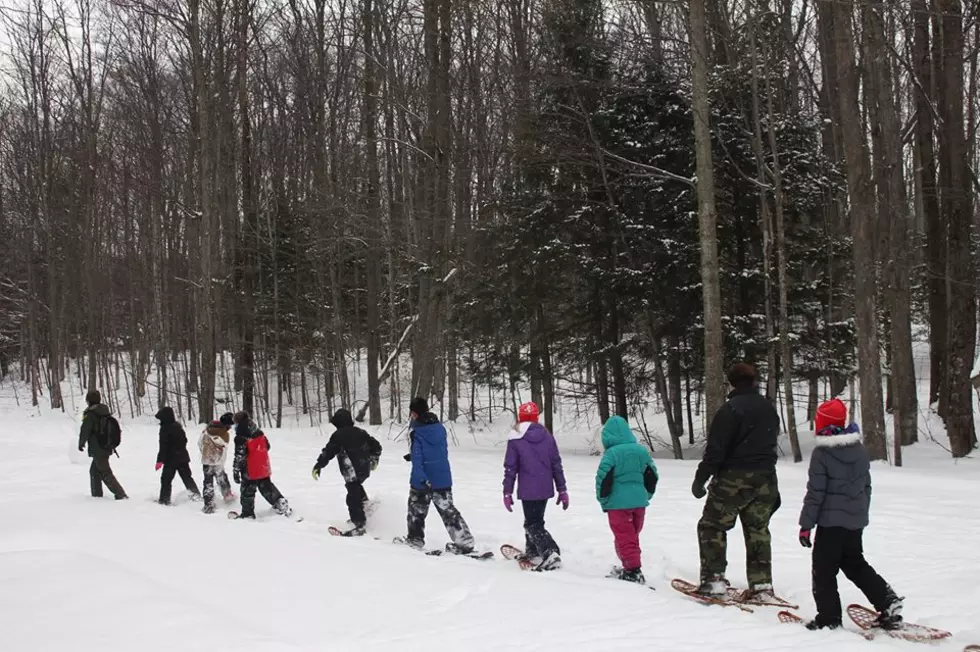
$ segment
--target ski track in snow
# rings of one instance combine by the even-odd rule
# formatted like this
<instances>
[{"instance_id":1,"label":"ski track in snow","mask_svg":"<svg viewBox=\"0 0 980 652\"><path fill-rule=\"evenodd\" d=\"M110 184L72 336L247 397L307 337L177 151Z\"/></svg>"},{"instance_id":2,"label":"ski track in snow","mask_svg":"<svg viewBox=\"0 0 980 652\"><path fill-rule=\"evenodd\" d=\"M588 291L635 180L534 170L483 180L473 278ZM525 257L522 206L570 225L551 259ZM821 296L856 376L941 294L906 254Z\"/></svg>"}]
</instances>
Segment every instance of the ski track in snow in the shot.
<instances>
[{"instance_id":1,"label":"ski track in snow","mask_svg":"<svg viewBox=\"0 0 980 652\"><path fill-rule=\"evenodd\" d=\"M388 542L404 533L409 467L401 458L406 444L387 441L385 428L376 432L385 449L379 469L365 485L370 498L380 501L368 525L371 536L355 539L329 536L325 528L347 521L343 482L333 463L315 483L308 474L326 437L311 429L269 430L274 481L304 521L298 524L279 517L257 496L258 522L229 521L221 500L215 515L204 515L175 479L175 506L167 509L147 500L159 490L159 475L153 471L158 433L151 419L125 420L121 458L113 458L113 468L132 501L88 498L88 459L75 451L76 423L65 415L32 416L18 410L4 410L6 426L0 433L0 612L3 616L2 650L12 652L83 650L145 652L160 650L257 652L331 650L667 650L678 652L711 649L762 652L782 650L910 650L915 644L884 638L869 643L850 632L812 633L777 621L775 608L757 608L754 614L697 604L668 587L672 576L696 580L698 561L695 529L702 505L689 494L695 463L657 459L662 478L641 535L645 575L655 591L603 578L616 561L611 533L593 495L597 457L565 455L571 505L567 513L550 504L545 520L563 551L564 569L552 574L525 573L498 554L501 543L524 544L520 508L508 514L501 503L503 447L473 447L465 435L451 452L456 502L482 548L497 554L490 562L447 556L433 558ZM951 630L955 638L928 648L959 651L968 643L980 643L980 568L975 555L980 532L975 459L955 464L923 445L906 450L906 469L874 465L871 526L864 537L869 560L906 600L907 619ZM775 587L806 618L812 616L809 552L798 545L796 524L806 481L806 466L780 461L779 474L783 505L772 521ZM729 579L744 587L744 546L738 525L729 538ZM442 547L448 538L433 507L428 518L427 547ZM198 426L187 426L195 479L202 479L196 448ZM842 602L866 602L841 576Z\"/></svg>"}]
</instances>

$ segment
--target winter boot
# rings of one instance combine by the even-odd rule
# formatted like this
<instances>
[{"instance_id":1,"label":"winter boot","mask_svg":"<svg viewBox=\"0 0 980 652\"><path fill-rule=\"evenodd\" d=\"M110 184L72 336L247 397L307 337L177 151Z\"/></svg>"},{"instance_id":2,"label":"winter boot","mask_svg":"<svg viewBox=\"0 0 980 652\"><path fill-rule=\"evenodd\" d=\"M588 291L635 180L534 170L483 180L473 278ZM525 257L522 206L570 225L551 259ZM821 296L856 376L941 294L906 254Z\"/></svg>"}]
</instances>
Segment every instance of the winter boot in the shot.
<instances>
[{"instance_id":1,"label":"winter boot","mask_svg":"<svg viewBox=\"0 0 980 652\"><path fill-rule=\"evenodd\" d=\"M115 500L128 500L129 496L125 494L115 495Z\"/></svg>"},{"instance_id":2,"label":"winter boot","mask_svg":"<svg viewBox=\"0 0 980 652\"><path fill-rule=\"evenodd\" d=\"M834 630L842 627L841 621L833 621L835 622L825 621L818 616L805 624L805 627L809 630L814 631L823 629Z\"/></svg>"},{"instance_id":3,"label":"winter boot","mask_svg":"<svg viewBox=\"0 0 980 652\"><path fill-rule=\"evenodd\" d=\"M281 515L286 517L290 517L293 512L292 508L289 506L288 501L284 498L280 498L274 507L275 511Z\"/></svg>"},{"instance_id":4,"label":"winter boot","mask_svg":"<svg viewBox=\"0 0 980 652\"><path fill-rule=\"evenodd\" d=\"M534 568L535 568L541 564L543 560L542 557L534 555L529 555L525 553L517 556L515 560L522 564L526 564Z\"/></svg>"},{"instance_id":5,"label":"winter boot","mask_svg":"<svg viewBox=\"0 0 980 652\"><path fill-rule=\"evenodd\" d=\"M645 584L645 579L640 568L636 568L632 569L623 569L618 579L639 584Z\"/></svg>"},{"instance_id":6,"label":"winter boot","mask_svg":"<svg viewBox=\"0 0 980 652\"><path fill-rule=\"evenodd\" d=\"M700 585L696 588L694 592L699 595L710 597L724 597L730 585L723 575L714 575L703 579Z\"/></svg>"},{"instance_id":7,"label":"winter boot","mask_svg":"<svg viewBox=\"0 0 980 652\"><path fill-rule=\"evenodd\" d=\"M547 554L535 567L535 570L540 571L548 571L560 569L562 564L561 559L558 553L554 551Z\"/></svg>"},{"instance_id":8,"label":"winter boot","mask_svg":"<svg viewBox=\"0 0 980 652\"><path fill-rule=\"evenodd\" d=\"M215 511L215 506L212 501L203 505L202 512L206 514L213 514Z\"/></svg>"},{"instance_id":9,"label":"winter boot","mask_svg":"<svg viewBox=\"0 0 980 652\"><path fill-rule=\"evenodd\" d=\"M904 599L894 595L893 599L889 605L883 611L879 613L876 623L876 625L882 629L889 630L896 630L901 628L903 624L903 619L902 612Z\"/></svg>"},{"instance_id":10,"label":"winter boot","mask_svg":"<svg viewBox=\"0 0 980 652\"><path fill-rule=\"evenodd\" d=\"M762 603L776 603L776 598L772 584L758 584L750 587L742 596L743 601L748 602L750 601Z\"/></svg>"},{"instance_id":11,"label":"winter boot","mask_svg":"<svg viewBox=\"0 0 980 652\"><path fill-rule=\"evenodd\" d=\"M406 545L410 547L421 551L424 547L424 541L412 539L405 537L395 537L392 543Z\"/></svg>"},{"instance_id":12,"label":"winter boot","mask_svg":"<svg viewBox=\"0 0 980 652\"><path fill-rule=\"evenodd\" d=\"M230 503L235 501L237 499L236 495L232 492L229 491L229 492L223 495L223 498L226 503Z\"/></svg>"},{"instance_id":13,"label":"winter boot","mask_svg":"<svg viewBox=\"0 0 980 652\"><path fill-rule=\"evenodd\" d=\"M451 542L446 544L445 548L448 553L463 555L472 553L475 549L472 547L463 547Z\"/></svg>"}]
</instances>

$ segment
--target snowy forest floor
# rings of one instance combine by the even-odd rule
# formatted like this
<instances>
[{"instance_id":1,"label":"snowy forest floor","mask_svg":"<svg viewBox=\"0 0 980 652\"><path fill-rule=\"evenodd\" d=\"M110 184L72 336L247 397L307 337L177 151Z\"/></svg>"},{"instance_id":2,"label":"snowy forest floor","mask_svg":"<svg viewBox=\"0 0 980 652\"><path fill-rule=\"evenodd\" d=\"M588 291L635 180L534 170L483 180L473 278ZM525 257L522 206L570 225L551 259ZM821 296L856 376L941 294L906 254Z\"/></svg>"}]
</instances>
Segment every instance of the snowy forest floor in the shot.
<instances>
[{"instance_id":1,"label":"snowy forest floor","mask_svg":"<svg viewBox=\"0 0 980 652\"><path fill-rule=\"evenodd\" d=\"M131 652L180 649L184 651L417 650L699 650L719 647L736 652L798 649L909 650L916 645L885 638L868 643L851 632L813 633L777 622L775 609L758 608L754 614L699 605L668 588L670 577L697 578L698 562L695 529L702 505L689 494L696 462L658 459L662 479L642 533L644 571L653 591L603 578L615 560L611 533L594 497L595 457L565 453L571 505L567 513L550 505L546 523L563 549L564 569L545 575L526 573L500 558L486 562L451 557L430 558L388 542L404 532L409 465L401 459L406 443L391 441L399 427L375 429L386 453L365 489L380 505L368 526L374 538L344 539L327 535L328 525L343 525L347 518L342 480L332 464L315 483L309 473L331 427L269 429L274 480L305 522L295 523L275 516L258 497L259 522L228 521L223 512L206 516L175 487L178 503L169 509L152 503L160 483L153 469L157 443L155 422L149 417L123 421L123 446L112 464L131 501L88 498L88 459L75 452L77 417L18 407L0 386L0 451L0 613L4 614L3 649L16 652L68 649ZM906 449L905 469L875 464L872 522L864 540L869 560L906 600L907 619L952 630L954 638L933 648L959 651L966 643L980 643L980 567L975 558L980 529L976 482L979 461L970 458L955 464L937 445L925 443ZM506 513L501 502L502 456L507 427L505 420L481 438L457 431L459 446L451 449L456 501L482 548L496 551L501 543L523 544L522 516ZM806 467L783 460L778 467L784 505L772 522L775 582L778 592L812 616L809 553L798 545L796 523L806 483ZM729 579L744 587L744 545L738 528L729 537ZM448 538L433 509L428 525L428 545L440 548ZM196 425L187 425L195 480L201 482ZM863 597L841 577L843 602L864 602Z\"/></svg>"}]
</instances>

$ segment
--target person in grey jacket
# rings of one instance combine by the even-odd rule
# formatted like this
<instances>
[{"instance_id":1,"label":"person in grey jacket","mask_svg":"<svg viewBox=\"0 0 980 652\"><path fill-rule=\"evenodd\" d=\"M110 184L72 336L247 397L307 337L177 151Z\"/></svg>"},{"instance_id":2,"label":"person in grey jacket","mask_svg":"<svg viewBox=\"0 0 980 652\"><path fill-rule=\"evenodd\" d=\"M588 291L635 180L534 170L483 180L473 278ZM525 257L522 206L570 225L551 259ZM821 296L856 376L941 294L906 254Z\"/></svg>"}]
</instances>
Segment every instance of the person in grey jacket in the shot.
<instances>
[{"instance_id":1,"label":"person in grey jacket","mask_svg":"<svg viewBox=\"0 0 980 652\"><path fill-rule=\"evenodd\" d=\"M837 398L821 404L816 413L816 447L811 456L807 489L799 522L800 527L799 540L803 547L811 547L811 530L818 528L812 547L812 588L818 616L806 625L810 630L839 628L842 624L842 610L837 582L839 570L861 590L879 613L878 626L887 629L899 629L902 624L902 600L864 558L862 540L864 528L868 527L871 495L870 457L862 442L859 426L853 423L846 427L847 407Z\"/></svg>"}]
</instances>

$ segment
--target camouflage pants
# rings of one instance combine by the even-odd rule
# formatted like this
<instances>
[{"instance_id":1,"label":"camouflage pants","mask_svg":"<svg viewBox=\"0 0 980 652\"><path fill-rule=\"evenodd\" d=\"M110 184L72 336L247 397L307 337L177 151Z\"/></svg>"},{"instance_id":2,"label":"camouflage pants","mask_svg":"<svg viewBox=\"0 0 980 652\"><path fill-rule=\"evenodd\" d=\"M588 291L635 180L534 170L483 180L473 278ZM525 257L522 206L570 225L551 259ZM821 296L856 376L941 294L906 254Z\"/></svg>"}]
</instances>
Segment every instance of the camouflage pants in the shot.
<instances>
[{"instance_id":1,"label":"camouflage pants","mask_svg":"<svg viewBox=\"0 0 980 652\"><path fill-rule=\"evenodd\" d=\"M425 532L425 521L429 511L430 504L434 504L453 543L462 550L472 550L474 546L474 538L467 524L453 502L453 498L451 489L437 490L417 490L412 488L409 495L407 520L408 532L407 540L411 544L421 548L424 544Z\"/></svg>"},{"instance_id":2,"label":"camouflage pants","mask_svg":"<svg viewBox=\"0 0 980 652\"><path fill-rule=\"evenodd\" d=\"M727 534L734 526L737 518L741 520L745 540L747 578L750 587L772 583L770 520L780 503L777 481L775 472L730 470L721 472L711 483L702 517L698 524L698 536L701 566L701 579L705 580L715 576L724 576L727 566Z\"/></svg>"}]
</instances>

